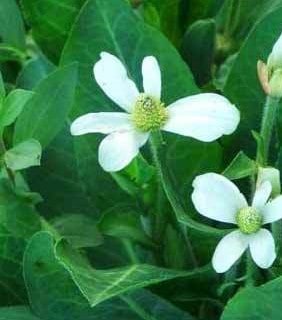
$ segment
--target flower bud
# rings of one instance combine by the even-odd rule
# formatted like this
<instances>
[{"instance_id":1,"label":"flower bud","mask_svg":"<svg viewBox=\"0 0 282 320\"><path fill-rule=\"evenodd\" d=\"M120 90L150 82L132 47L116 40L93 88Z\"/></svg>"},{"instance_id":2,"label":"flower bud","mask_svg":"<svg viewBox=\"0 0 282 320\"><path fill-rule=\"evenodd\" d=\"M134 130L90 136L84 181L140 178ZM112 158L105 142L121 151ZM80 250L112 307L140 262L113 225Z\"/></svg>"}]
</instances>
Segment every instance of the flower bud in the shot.
<instances>
[{"instance_id":1,"label":"flower bud","mask_svg":"<svg viewBox=\"0 0 282 320\"><path fill-rule=\"evenodd\" d=\"M269 56L266 64L259 60L257 66L258 76L263 89L266 94L272 97L277 98L282 98L282 33L275 43Z\"/></svg>"},{"instance_id":2,"label":"flower bud","mask_svg":"<svg viewBox=\"0 0 282 320\"><path fill-rule=\"evenodd\" d=\"M281 34L277 41L276 41L270 54L268 58L267 64L269 72L271 73L277 69L282 68L282 34Z\"/></svg>"}]
</instances>

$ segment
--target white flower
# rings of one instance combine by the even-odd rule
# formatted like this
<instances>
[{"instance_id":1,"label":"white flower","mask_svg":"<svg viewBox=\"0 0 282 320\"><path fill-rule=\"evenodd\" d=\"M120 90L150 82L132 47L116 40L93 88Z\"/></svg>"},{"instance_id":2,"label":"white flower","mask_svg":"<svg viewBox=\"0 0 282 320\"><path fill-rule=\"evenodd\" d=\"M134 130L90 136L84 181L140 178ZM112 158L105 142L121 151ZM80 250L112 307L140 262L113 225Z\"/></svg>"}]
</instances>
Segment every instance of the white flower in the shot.
<instances>
[{"instance_id":1,"label":"white flower","mask_svg":"<svg viewBox=\"0 0 282 320\"><path fill-rule=\"evenodd\" d=\"M269 200L272 190L270 181L263 182L256 190L251 206L248 206L246 199L236 186L224 176L213 173L208 173L196 177L193 183L194 190L192 194L192 200L197 211L204 216L222 222L229 223L238 225L239 229L231 232L222 239L217 246L212 261L213 266L217 273L221 273L225 272L238 260L245 250L250 249L251 256L257 265L262 268L270 268L276 257L274 240L272 234L266 229L262 228L262 225L274 222L282 218L282 196L280 195L273 200Z\"/></svg>"},{"instance_id":2,"label":"white flower","mask_svg":"<svg viewBox=\"0 0 282 320\"><path fill-rule=\"evenodd\" d=\"M282 68L282 34L281 34L275 43L270 54L268 58L267 64L270 72L274 69L281 68Z\"/></svg>"},{"instance_id":3,"label":"white flower","mask_svg":"<svg viewBox=\"0 0 282 320\"><path fill-rule=\"evenodd\" d=\"M104 170L112 172L120 170L129 164L149 138L150 131L160 129L190 137L207 142L215 140L225 134L231 134L237 128L240 118L239 111L225 98L219 95L210 93L200 94L180 99L166 107L161 101L161 74L159 65L156 59L151 56L145 57L142 64L143 86L144 92L140 93L134 83L128 76L125 67L118 58L108 53L103 52L100 59L94 66L94 75L97 82L106 95L127 112L109 112L89 113L78 118L71 124L71 134L76 135L81 135L89 133L100 133L109 135L101 143L99 147L99 162Z\"/></svg>"}]
</instances>

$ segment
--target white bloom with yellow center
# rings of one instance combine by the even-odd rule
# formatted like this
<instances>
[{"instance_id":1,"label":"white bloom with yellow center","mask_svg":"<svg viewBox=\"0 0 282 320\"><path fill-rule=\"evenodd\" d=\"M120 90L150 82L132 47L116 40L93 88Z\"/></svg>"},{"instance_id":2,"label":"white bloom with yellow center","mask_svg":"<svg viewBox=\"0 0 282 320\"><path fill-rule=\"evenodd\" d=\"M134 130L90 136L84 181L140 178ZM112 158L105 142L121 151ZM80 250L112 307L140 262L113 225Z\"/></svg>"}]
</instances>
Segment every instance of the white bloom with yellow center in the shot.
<instances>
[{"instance_id":1,"label":"white bloom with yellow center","mask_svg":"<svg viewBox=\"0 0 282 320\"><path fill-rule=\"evenodd\" d=\"M94 76L98 84L107 96L127 112L109 112L89 113L78 118L71 124L71 134L76 135L81 135L89 133L98 133L107 134L99 146L99 162L105 171L118 171L127 166L138 153L140 148L145 144L151 131L160 129L208 142L215 140L225 134L232 134L237 127L240 119L239 111L225 98L217 94L210 93L200 94L180 99L166 107L161 100L161 74L159 65L156 59L152 56L145 57L142 64L143 92L139 92L134 82L129 78L125 67L118 58L106 52L101 52L101 58L94 66Z\"/></svg>"},{"instance_id":2,"label":"white bloom with yellow center","mask_svg":"<svg viewBox=\"0 0 282 320\"><path fill-rule=\"evenodd\" d=\"M276 257L274 240L272 234L266 229L261 226L274 222L282 218L282 196L280 195L272 200L269 200L272 189L270 181L264 181L257 189L254 195L251 206L249 206L244 196L234 184L222 175L212 173L208 173L196 177L193 183L194 190L192 194L192 200L197 211L204 216L217 221L234 224L238 225L238 230L232 231L221 240L217 246L213 256L212 263L215 270L219 273L226 272L241 256L245 250L250 249L251 256L257 265L262 268L269 268L273 263Z\"/></svg>"}]
</instances>

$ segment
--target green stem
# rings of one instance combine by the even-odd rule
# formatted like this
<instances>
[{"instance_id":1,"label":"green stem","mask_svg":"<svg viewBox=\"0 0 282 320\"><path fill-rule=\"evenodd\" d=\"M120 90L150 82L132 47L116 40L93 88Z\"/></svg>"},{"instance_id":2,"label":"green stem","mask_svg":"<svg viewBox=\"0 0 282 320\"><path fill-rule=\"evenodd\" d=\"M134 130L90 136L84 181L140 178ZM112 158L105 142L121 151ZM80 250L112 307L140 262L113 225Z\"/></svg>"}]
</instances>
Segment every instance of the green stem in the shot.
<instances>
[{"instance_id":1,"label":"green stem","mask_svg":"<svg viewBox=\"0 0 282 320\"><path fill-rule=\"evenodd\" d=\"M250 252L248 250L246 258L246 285L247 287L251 287L255 285L254 272L255 274L256 268L253 262Z\"/></svg>"},{"instance_id":2,"label":"green stem","mask_svg":"<svg viewBox=\"0 0 282 320\"><path fill-rule=\"evenodd\" d=\"M185 226L181 223L179 223L178 217L182 216L187 214L181 204L180 200L176 194L173 186L171 177L165 161L163 161L165 155L164 150L164 144L161 133L158 131L151 134L150 142L153 159L157 168L160 180L165 193L175 213L177 221L178 222L180 231L182 232L186 243L193 266L197 268L197 261L191 244L187 234Z\"/></svg>"},{"instance_id":3,"label":"green stem","mask_svg":"<svg viewBox=\"0 0 282 320\"><path fill-rule=\"evenodd\" d=\"M157 202L154 227L154 238L156 243L160 243L163 235L164 230L166 226L166 220L164 204L165 200L165 196L162 185L162 183L159 179L158 183L157 198Z\"/></svg>"},{"instance_id":4,"label":"green stem","mask_svg":"<svg viewBox=\"0 0 282 320\"><path fill-rule=\"evenodd\" d=\"M260 158L262 162L261 165L266 166L268 165L268 160L270 145L277 115L278 108L280 99L268 96L266 99L266 101L262 121L260 134L263 140L262 154L260 157L259 152L260 152L258 149L257 158L257 162ZM276 222L272 223L271 227L275 241L278 245L278 251L281 252L282 234L282 225L280 220Z\"/></svg>"},{"instance_id":5,"label":"green stem","mask_svg":"<svg viewBox=\"0 0 282 320\"><path fill-rule=\"evenodd\" d=\"M257 163L261 166L268 166L268 161L269 151L273 133L273 129L275 125L276 117L280 99L269 96L267 96L264 108L261 125L260 136L262 139L262 147L258 143L256 159ZM256 269L253 263L250 253L248 252L246 263L246 286L253 286L255 282L254 275ZM277 243L277 240L282 241L281 232L281 226L279 222L279 225L273 222L272 227L273 235ZM253 176L251 178L252 190L253 194L255 191L255 177Z\"/></svg>"},{"instance_id":6,"label":"green stem","mask_svg":"<svg viewBox=\"0 0 282 320\"><path fill-rule=\"evenodd\" d=\"M279 99L273 97L267 96L263 114L261 126L260 136L262 137L263 141L263 143L262 154L260 158L259 150L258 150L257 155L257 159L258 161L261 157L262 159L262 163L260 163L262 166L266 166L268 161L268 157L269 149L276 118L278 106L279 104Z\"/></svg>"}]
</instances>

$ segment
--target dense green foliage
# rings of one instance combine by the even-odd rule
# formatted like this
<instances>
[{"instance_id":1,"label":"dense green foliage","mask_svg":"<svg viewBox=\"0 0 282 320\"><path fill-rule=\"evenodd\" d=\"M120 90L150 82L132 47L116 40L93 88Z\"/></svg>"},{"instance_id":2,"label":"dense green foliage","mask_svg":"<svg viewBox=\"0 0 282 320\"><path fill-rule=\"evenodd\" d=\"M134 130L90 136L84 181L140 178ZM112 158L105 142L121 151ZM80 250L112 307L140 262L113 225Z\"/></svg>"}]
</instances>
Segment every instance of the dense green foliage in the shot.
<instances>
[{"instance_id":1,"label":"dense green foliage","mask_svg":"<svg viewBox=\"0 0 282 320\"><path fill-rule=\"evenodd\" d=\"M280 302L282 294L282 228L275 238L279 255L271 269L252 269L252 285L249 284L245 257L224 275L216 274L210 263L216 244L229 231L225 225L202 218L191 203L192 182L195 177L206 172L222 173L231 180L236 180L246 195L251 195L249 180L256 176L258 165L265 164L282 169L281 153L282 121L280 103L274 121L275 130L270 145L269 159L264 159L263 138L258 134L266 98L257 76L257 60L266 61L274 43L282 32L282 0L19 0L0 0L0 275L0 320L219 320L281 320ZM156 166L149 145L121 172L107 173L99 166L97 149L102 137L98 134L73 137L69 131L73 119L89 112L118 111L117 107L101 90L93 77L93 67L103 50L120 58L139 89L142 84L141 64L144 56L153 55L158 59L162 74L162 99L166 106L180 98L203 92L215 92L224 95L241 111L241 123L234 134L209 143L165 132L159 154L161 166ZM174 196L164 187L169 179Z\"/></svg>"}]
</instances>

